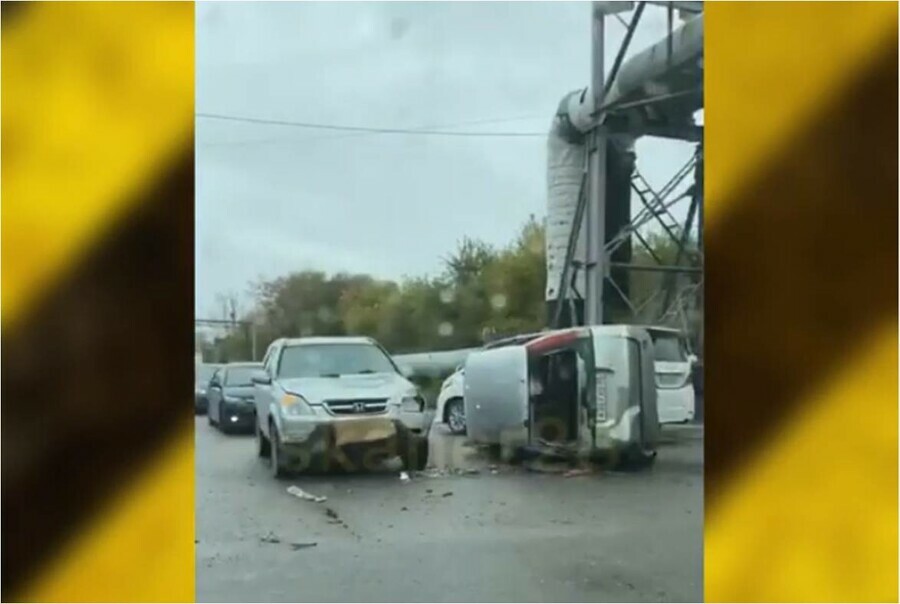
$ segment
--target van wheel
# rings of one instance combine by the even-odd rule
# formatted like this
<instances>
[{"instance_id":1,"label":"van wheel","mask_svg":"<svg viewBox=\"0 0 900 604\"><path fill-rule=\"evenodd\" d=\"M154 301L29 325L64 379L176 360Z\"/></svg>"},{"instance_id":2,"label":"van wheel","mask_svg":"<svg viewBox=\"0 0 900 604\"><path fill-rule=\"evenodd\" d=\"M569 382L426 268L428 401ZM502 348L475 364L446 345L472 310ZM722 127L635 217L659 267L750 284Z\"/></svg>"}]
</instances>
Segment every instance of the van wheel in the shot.
<instances>
[{"instance_id":1,"label":"van wheel","mask_svg":"<svg viewBox=\"0 0 900 604\"><path fill-rule=\"evenodd\" d=\"M263 434L260 427L257 422L256 429L257 455L261 458L268 459L271 454L270 443L266 437Z\"/></svg>"},{"instance_id":2,"label":"van wheel","mask_svg":"<svg viewBox=\"0 0 900 604\"><path fill-rule=\"evenodd\" d=\"M280 479L286 477L287 471L284 465L284 457L277 429L274 425L270 425L270 457L269 461L270 465L270 472L275 479Z\"/></svg>"}]
</instances>

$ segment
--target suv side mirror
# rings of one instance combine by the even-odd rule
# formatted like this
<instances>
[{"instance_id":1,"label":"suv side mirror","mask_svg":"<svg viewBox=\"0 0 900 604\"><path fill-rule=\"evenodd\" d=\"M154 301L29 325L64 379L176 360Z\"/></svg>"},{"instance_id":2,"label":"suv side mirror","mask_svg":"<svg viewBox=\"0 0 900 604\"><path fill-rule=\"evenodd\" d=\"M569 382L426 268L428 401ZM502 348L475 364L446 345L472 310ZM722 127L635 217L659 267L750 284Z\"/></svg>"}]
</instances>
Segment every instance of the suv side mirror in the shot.
<instances>
[{"instance_id":1,"label":"suv side mirror","mask_svg":"<svg viewBox=\"0 0 900 604\"><path fill-rule=\"evenodd\" d=\"M263 385L267 385L271 384L272 380L270 375L266 371L262 370L257 370L252 374L251 378L251 382L255 384Z\"/></svg>"},{"instance_id":2,"label":"suv side mirror","mask_svg":"<svg viewBox=\"0 0 900 604\"><path fill-rule=\"evenodd\" d=\"M696 365L698 361L698 359L697 355L693 354L689 354L687 357L688 362L692 365Z\"/></svg>"}]
</instances>

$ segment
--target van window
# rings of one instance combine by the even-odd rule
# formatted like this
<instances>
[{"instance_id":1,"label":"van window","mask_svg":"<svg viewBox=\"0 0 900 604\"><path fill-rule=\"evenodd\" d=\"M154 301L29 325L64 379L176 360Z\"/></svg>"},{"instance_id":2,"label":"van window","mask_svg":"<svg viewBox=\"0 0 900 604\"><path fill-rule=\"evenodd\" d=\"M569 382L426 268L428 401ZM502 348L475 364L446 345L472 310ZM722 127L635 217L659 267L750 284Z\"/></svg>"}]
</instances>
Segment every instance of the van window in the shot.
<instances>
[{"instance_id":1,"label":"van window","mask_svg":"<svg viewBox=\"0 0 900 604\"><path fill-rule=\"evenodd\" d=\"M683 339L678 334L651 333L654 345L654 355L655 361L664 362L687 362L687 357L686 350Z\"/></svg>"}]
</instances>

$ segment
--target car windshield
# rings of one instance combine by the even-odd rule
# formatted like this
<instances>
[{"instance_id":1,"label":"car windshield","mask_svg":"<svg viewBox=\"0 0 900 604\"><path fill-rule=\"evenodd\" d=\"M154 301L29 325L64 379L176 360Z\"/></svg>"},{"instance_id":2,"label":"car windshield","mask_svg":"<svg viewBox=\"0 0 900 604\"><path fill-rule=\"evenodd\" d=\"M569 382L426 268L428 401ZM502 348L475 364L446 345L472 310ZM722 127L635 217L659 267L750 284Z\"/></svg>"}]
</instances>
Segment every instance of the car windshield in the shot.
<instances>
[{"instance_id":1,"label":"car windshield","mask_svg":"<svg viewBox=\"0 0 900 604\"><path fill-rule=\"evenodd\" d=\"M344 375L378 373L396 373L396 369L389 357L377 346L359 343L361 344L329 344L303 345L288 347L283 350L278 369L278 376L282 378L321 377L338 377Z\"/></svg>"},{"instance_id":2,"label":"car windshield","mask_svg":"<svg viewBox=\"0 0 900 604\"><path fill-rule=\"evenodd\" d=\"M213 375L217 367L213 365L198 365L195 372L197 384L205 384L209 382Z\"/></svg>"},{"instance_id":3,"label":"car windshield","mask_svg":"<svg viewBox=\"0 0 900 604\"><path fill-rule=\"evenodd\" d=\"M675 334L658 333L656 334L651 334L654 344L654 350L655 360L661 362L686 362L687 358L684 344L682 338Z\"/></svg>"},{"instance_id":4,"label":"car windshield","mask_svg":"<svg viewBox=\"0 0 900 604\"><path fill-rule=\"evenodd\" d=\"M228 368L225 379L225 386L247 386L252 385L251 376L260 368L253 366L240 366Z\"/></svg>"}]
</instances>

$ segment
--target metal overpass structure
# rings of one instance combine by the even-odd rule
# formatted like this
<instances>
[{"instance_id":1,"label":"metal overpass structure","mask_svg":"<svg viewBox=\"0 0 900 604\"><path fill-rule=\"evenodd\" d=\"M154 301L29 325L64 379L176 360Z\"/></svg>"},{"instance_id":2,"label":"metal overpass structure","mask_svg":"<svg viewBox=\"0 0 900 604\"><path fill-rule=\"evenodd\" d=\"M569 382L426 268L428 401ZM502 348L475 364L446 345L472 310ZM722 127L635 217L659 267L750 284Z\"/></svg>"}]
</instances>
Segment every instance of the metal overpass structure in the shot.
<instances>
[{"instance_id":1,"label":"metal overpass structure","mask_svg":"<svg viewBox=\"0 0 900 604\"><path fill-rule=\"evenodd\" d=\"M687 302L700 308L702 261L703 130L693 117L703 106L703 23L702 2L594 2L592 6L592 64L591 85L562 97L548 139L547 288L548 325L553 327L608 323L675 323ZM696 143L694 154L656 191L636 168L635 141L644 136L662 137ZM656 43L625 59L634 35L646 10L666 9L668 33ZM606 26L612 15L627 27L608 74L604 74ZM662 275L661 286L645 300L633 300L630 293L635 272L649 272ZM643 234L650 225L670 240L677 251L674 258L661 259ZM654 263L633 263L633 248L642 245ZM672 211L676 204L687 204L685 221L677 220ZM675 11L682 23L675 27ZM621 14L631 13L628 21Z\"/></svg>"},{"instance_id":2,"label":"metal overpass structure","mask_svg":"<svg viewBox=\"0 0 900 604\"><path fill-rule=\"evenodd\" d=\"M695 114L703 108L703 2L593 2L591 9L592 58L589 86L566 94L560 102L548 134L547 211L546 222L547 326L551 328L608 323L662 324L678 327L693 334L694 344L702 349L703 191L703 127L695 122ZM635 142L645 136L682 140L696 145L692 155L661 188L653 188L636 167ZM396 356L399 361L425 373L449 372L464 360L470 349ZM647 10L665 10L667 33L658 42L629 56L631 42ZM607 28L614 18L626 31L612 61L609 73L605 73ZM658 286L642 300L632 299L632 283L639 272L657 275ZM651 227L675 247L674 257L661 258L645 236ZM636 246L641 246L653 263L634 263ZM685 210L683 220L676 219L676 206Z\"/></svg>"}]
</instances>

